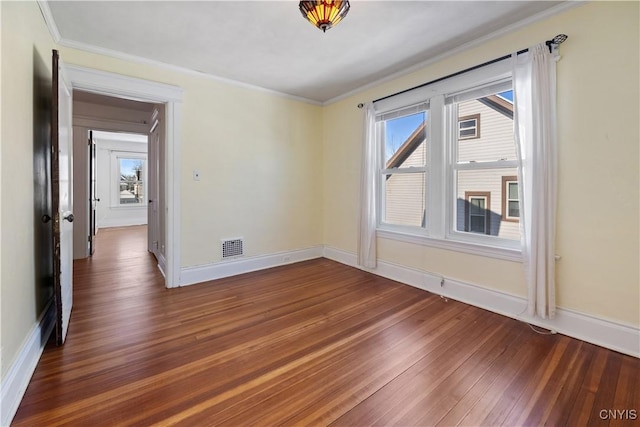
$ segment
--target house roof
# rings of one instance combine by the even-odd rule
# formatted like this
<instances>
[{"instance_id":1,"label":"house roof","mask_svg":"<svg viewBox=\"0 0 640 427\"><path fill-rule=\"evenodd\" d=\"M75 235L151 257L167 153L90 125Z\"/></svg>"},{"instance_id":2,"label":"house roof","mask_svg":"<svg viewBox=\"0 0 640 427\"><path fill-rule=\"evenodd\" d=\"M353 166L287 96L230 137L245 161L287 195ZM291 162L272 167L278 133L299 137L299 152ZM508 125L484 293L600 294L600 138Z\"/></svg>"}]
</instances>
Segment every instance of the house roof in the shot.
<instances>
[{"instance_id":1,"label":"house roof","mask_svg":"<svg viewBox=\"0 0 640 427\"><path fill-rule=\"evenodd\" d=\"M478 101L511 119L513 119L513 104L507 100L499 96L495 95L490 95L490 96L479 98Z\"/></svg>"},{"instance_id":2,"label":"house roof","mask_svg":"<svg viewBox=\"0 0 640 427\"><path fill-rule=\"evenodd\" d=\"M413 132L388 161L386 167L389 169L398 167L407 160L407 159L426 138L425 122L422 122Z\"/></svg>"}]
</instances>

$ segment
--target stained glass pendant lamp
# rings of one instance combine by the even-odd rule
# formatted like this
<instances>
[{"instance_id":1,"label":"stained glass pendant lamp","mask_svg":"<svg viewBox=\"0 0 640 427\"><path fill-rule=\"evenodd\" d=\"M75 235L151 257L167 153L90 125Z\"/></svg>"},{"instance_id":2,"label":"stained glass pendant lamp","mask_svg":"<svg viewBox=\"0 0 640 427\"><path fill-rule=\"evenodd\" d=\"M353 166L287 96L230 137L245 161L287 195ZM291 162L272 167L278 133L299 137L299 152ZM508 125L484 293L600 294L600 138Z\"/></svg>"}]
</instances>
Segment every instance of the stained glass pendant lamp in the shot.
<instances>
[{"instance_id":1,"label":"stained glass pendant lamp","mask_svg":"<svg viewBox=\"0 0 640 427\"><path fill-rule=\"evenodd\" d=\"M345 0L318 0L314 1L299 1L299 8L305 19L324 32L336 25L346 16L350 8L349 1Z\"/></svg>"}]
</instances>

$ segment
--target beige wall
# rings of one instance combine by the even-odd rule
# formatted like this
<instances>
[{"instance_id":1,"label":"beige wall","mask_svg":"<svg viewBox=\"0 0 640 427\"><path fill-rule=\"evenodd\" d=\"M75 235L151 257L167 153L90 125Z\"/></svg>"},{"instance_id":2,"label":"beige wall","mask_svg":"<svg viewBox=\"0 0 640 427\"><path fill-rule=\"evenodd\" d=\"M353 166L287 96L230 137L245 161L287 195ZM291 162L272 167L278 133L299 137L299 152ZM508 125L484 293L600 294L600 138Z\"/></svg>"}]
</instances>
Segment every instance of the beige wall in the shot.
<instances>
[{"instance_id":1,"label":"beige wall","mask_svg":"<svg viewBox=\"0 0 640 427\"><path fill-rule=\"evenodd\" d=\"M29 333L34 326L48 299L38 289L34 272L33 163L33 123L34 69L37 67L50 74L51 66L51 50L54 46L36 2L0 2L2 43L1 72L2 95L1 100L1 180L0 197L3 201L1 217L1 264L0 291L2 308L0 321L2 352L2 373L3 378ZM27 185L15 185L16 178L21 180Z\"/></svg>"},{"instance_id":2,"label":"beige wall","mask_svg":"<svg viewBox=\"0 0 640 427\"><path fill-rule=\"evenodd\" d=\"M557 294L559 306L602 318L636 326L640 325L638 194L639 172L639 30L637 2L594 2L579 6L510 34L325 107L324 112L324 179L325 185L324 244L354 253L357 248L358 212L359 176L363 113L355 106L360 102L375 99L460 70L545 40L559 33L567 33L570 39L560 48L562 59L558 64L559 186L557 251L562 257L557 266ZM526 295L521 264L387 240L379 238L378 255L380 259L410 267L438 273L493 289L521 296Z\"/></svg>"}]
</instances>

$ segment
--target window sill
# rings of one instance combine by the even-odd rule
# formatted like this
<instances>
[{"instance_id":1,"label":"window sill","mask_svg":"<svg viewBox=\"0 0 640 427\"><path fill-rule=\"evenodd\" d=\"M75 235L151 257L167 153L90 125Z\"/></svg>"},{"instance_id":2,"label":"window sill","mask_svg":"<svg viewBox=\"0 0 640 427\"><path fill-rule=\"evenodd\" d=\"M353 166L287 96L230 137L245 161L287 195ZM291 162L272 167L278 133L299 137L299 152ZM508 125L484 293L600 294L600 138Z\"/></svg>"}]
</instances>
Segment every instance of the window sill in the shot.
<instances>
[{"instance_id":1,"label":"window sill","mask_svg":"<svg viewBox=\"0 0 640 427\"><path fill-rule=\"evenodd\" d=\"M141 203L139 204L131 204L115 205L111 205L110 208L113 209L121 209L126 210L147 208L147 205Z\"/></svg>"},{"instance_id":2,"label":"window sill","mask_svg":"<svg viewBox=\"0 0 640 427\"><path fill-rule=\"evenodd\" d=\"M490 246L480 244L443 239L438 239L404 232L394 231L383 229L376 229L377 237L425 246L482 256L516 262L522 262L522 255L520 250Z\"/></svg>"}]
</instances>

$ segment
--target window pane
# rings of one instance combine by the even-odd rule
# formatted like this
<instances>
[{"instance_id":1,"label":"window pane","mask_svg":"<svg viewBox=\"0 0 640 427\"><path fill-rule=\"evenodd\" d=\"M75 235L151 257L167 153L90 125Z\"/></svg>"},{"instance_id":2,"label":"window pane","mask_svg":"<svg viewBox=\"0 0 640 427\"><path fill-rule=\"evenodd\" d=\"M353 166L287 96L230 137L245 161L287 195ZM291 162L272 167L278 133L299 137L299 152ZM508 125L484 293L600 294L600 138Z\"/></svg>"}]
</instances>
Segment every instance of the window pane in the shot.
<instances>
[{"instance_id":1,"label":"window pane","mask_svg":"<svg viewBox=\"0 0 640 427\"><path fill-rule=\"evenodd\" d=\"M460 132L460 138L467 137L471 137L476 135L476 129L474 128L470 129L461 129Z\"/></svg>"},{"instance_id":2,"label":"window pane","mask_svg":"<svg viewBox=\"0 0 640 427\"><path fill-rule=\"evenodd\" d=\"M470 232L481 233L485 233L485 217L486 216L483 215L479 216L471 216L470 219Z\"/></svg>"},{"instance_id":3,"label":"window pane","mask_svg":"<svg viewBox=\"0 0 640 427\"><path fill-rule=\"evenodd\" d=\"M508 211L508 216L514 218L519 218L519 202L517 201L509 201L508 203L508 207L509 213Z\"/></svg>"},{"instance_id":4,"label":"window pane","mask_svg":"<svg viewBox=\"0 0 640 427\"><path fill-rule=\"evenodd\" d=\"M456 231L465 232L472 232L479 229L479 220L470 219L470 216L478 215L479 218L486 218L486 228L483 232L489 235L515 240L520 240L520 229L517 221L506 221L503 217L503 202L502 195L503 177L514 177L518 171L514 168L498 168L494 169L461 170L456 173L456 197L454 222ZM511 212L518 208L515 200L515 209L509 201L504 207Z\"/></svg>"},{"instance_id":5,"label":"window pane","mask_svg":"<svg viewBox=\"0 0 640 427\"><path fill-rule=\"evenodd\" d=\"M484 216L485 206L485 199L483 198L470 198L470 214L473 215L480 215Z\"/></svg>"},{"instance_id":6,"label":"window pane","mask_svg":"<svg viewBox=\"0 0 640 427\"><path fill-rule=\"evenodd\" d=\"M120 175L119 200L120 204L142 204L144 201L144 184L143 180L144 160L140 159L135 159L119 158L119 165Z\"/></svg>"},{"instance_id":7,"label":"window pane","mask_svg":"<svg viewBox=\"0 0 640 427\"><path fill-rule=\"evenodd\" d=\"M426 159L426 129L427 111L418 113L385 121L385 139L384 143L386 168L392 168L416 166L424 166Z\"/></svg>"},{"instance_id":8,"label":"window pane","mask_svg":"<svg viewBox=\"0 0 640 427\"><path fill-rule=\"evenodd\" d=\"M460 129L471 128L476 126L476 120L474 119L470 119L472 120L463 120L459 122L459 125Z\"/></svg>"},{"instance_id":9,"label":"window pane","mask_svg":"<svg viewBox=\"0 0 640 427\"><path fill-rule=\"evenodd\" d=\"M458 155L458 162L476 162L506 160L516 160L516 155L513 125L513 104L506 92L490 95L457 103L459 126ZM473 115L479 115L477 126L471 130L466 130L466 123L472 122L466 118ZM479 136L474 139L465 139L471 136Z\"/></svg>"},{"instance_id":10,"label":"window pane","mask_svg":"<svg viewBox=\"0 0 640 427\"><path fill-rule=\"evenodd\" d=\"M391 224L421 227L425 227L425 172L414 173L392 174L383 176L385 191L385 206L383 222Z\"/></svg>"},{"instance_id":11,"label":"window pane","mask_svg":"<svg viewBox=\"0 0 640 427\"><path fill-rule=\"evenodd\" d=\"M508 185L509 186L508 193L508 198L512 200L518 200L518 187L516 182L509 182Z\"/></svg>"}]
</instances>

